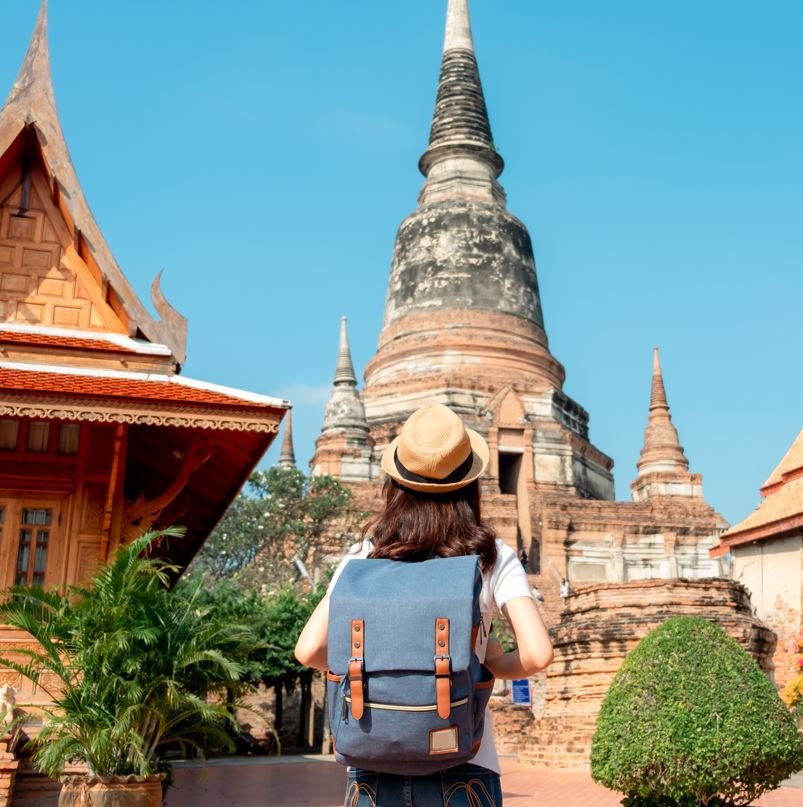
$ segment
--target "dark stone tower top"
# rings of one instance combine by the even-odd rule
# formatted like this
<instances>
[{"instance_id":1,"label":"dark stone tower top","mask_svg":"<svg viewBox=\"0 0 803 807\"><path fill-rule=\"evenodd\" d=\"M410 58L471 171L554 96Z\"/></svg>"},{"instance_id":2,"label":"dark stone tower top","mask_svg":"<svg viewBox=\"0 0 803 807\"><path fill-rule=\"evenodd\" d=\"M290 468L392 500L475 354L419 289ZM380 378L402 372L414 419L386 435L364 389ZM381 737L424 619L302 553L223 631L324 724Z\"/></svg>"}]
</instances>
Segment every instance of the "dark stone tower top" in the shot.
<instances>
[{"instance_id":1,"label":"dark stone tower top","mask_svg":"<svg viewBox=\"0 0 803 807\"><path fill-rule=\"evenodd\" d=\"M494 148L493 139L472 39L467 0L461 0L449 4L443 57L435 109L428 148L418 164L425 177L436 160L459 153L473 155L487 161L499 176L503 167L503 161Z\"/></svg>"},{"instance_id":2,"label":"dark stone tower top","mask_svg":"<svg viewBox=\"0 0 803 807\"><path fill-rule=\"evenodd\" d=\"M504 164L494 145L474 49L467 0L449 0L443 58L429 145L418 164L426 177L416 210L402 223L397 237L388 291L380 352L386 337L397 338L396 326L415 317L440 313L452 319L445 327L466 327L473 312L489 312L521 318L530 329L529 339L548 352L531 239L525 225L506 210L506 195L498 179ZM550 379L558 382L563 370L549 370Z\"/></svg>"}]
</instances>

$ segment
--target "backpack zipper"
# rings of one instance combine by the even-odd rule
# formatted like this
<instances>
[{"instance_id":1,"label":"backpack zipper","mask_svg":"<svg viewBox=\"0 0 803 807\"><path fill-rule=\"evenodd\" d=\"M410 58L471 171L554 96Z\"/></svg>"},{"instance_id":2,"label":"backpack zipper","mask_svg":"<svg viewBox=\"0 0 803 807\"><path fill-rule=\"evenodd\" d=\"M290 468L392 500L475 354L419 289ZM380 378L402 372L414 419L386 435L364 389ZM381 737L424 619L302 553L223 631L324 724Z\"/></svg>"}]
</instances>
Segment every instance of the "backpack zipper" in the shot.
<instances>
[{"instance_id":1,"label":"backpack zipper","mask_svg":"<svg viewBox=\"0 0 803 807\"><path fill-rule=\"evenodd\" d=\"M411 706L407 706L369 702L365 701L364 706L370 708L381 710L416 712L437 711L437 705ZM451 702L451 707L456 707L464 705L469 702L467 697ZM351 697L347 695L344 699L344 704L351 704Z\"/></svg>"}]
</instances>

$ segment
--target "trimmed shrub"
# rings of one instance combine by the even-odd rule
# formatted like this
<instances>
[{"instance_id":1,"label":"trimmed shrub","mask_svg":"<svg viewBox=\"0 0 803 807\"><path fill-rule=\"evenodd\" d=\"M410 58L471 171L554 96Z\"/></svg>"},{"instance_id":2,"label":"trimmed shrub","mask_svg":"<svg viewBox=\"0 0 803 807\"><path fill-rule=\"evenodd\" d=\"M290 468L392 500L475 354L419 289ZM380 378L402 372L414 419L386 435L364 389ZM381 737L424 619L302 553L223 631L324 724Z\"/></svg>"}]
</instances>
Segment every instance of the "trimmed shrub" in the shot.
<instances>
[{"instance_id":1,"label":"trimmed shrub","mask_svg":"<svg viewBox=\"0 0 803 807\"><path fill-rule=\"evenodd\" d=\"M599 715L591 753L592 777L605 786L624 793L627 807L703 805L733 807L749 804L763 792L776 788L781 781L803 766L803 742L793 719L770 682L750 656L718 626L701 617L673 617L646 636L626 658L609 689Z\"/></svg>"}]
</instances>

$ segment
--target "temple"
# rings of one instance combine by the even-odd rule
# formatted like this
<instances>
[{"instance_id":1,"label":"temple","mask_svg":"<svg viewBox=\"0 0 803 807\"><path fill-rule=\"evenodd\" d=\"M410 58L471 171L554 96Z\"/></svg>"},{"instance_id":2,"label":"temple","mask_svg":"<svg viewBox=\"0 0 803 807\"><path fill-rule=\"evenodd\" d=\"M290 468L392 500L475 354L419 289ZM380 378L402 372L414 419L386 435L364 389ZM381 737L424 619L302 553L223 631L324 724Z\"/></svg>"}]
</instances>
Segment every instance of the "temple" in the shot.
<instances>
[{"instance_id":1,"label":"temple","mask_svg":"<svg viewBox=\"0 0 803 807\"><path fill-rule=\"evenodd\" d=\"M442 62L429 141L419 164L424 180L416 209L401 223L395 242L379 343L359 389L343 325L334 386L311 464L314 472L335 474L350 486L362 510L374 513L381 505L380 456L410 414L425 403L445 403L486 438L491 450L491 466L483 481L483 516L526 561L530 581L545 596L544 615L551 629L557 657L547 673L533 679L532 707L524 712L503 698L492 701L502 749L518 752L521 761L561 768L587 768L591 741L602 697L628 650L669 613L706 613L741 641L767 671L771 671L775 636L752 615L748 593L735 580L713 580L728 570L727 559L711 553L727 523L703 497L702 476L692 472L674 424L658 349L653 349L650 387L645 383L646 428L629 501L615 501L612 458L592 441L587 410L564 391L565 368L551 351L530 236L525 224L508 211L506 194L500 180L505 164L493 138L476 56L467 0L449 0ZM566 578L572 593L561 599L558 586Z\"/></svg>"},{"instance_id":2,"label":"temple","mask_svg":"<svg viewBox=\"0 0 803 807\"><path fill-rule=\"evenodd\" d=\"M721 564L707 554L725 523L702 497L702 477L691 472L671 419L659 357L655 350L649 416L631 502L614 502L613 460L591 441L588 411L564 391L565 368L550 350L531 239L525 224L509 212L501 177L505 164L494 141L478 67L467 0L449 0L442 62L428 145L418 164L424 180L416 208L402 223L397 234L377 351L365 369L363 389L359 390L343 325L334 387L311 465L315 472L334 474L350 484L365 504L378 499L367 492L380 484L379 458L408 416L423 404L437 402L450 406L473 428L485 435L492 452L491 470L484 482L484 510L503 539L529 555L530 569L547 588L565 576L573 584L623 581L655 577L703 577L718 574Z\"/></svg>"}]
</instances>

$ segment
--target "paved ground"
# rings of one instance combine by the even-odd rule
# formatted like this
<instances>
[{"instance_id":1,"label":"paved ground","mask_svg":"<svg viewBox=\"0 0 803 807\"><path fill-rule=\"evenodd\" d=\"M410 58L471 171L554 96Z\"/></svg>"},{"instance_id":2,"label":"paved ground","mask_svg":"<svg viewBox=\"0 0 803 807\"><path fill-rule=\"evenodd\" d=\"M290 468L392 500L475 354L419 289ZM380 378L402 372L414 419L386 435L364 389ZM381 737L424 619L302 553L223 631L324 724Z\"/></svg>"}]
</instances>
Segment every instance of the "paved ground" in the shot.
<instances>
[{"instance_id":1,"label":"paved ground","mask_svg":"<svg viewBox=\"0 0 803 807\"><path fill-rule=\"evenodd\" d=\"M206 766L183 763L176 766L176 786L168 795L167 807L342 807L345 773L343 768L326 758L306 757L240 758L210 761ZM580 773L562 773L519 766L513 758L504 758L503 763L503 787L506 807L618 807L621 797L593 783L588 775ZM755 803L756 807L803 807L803 775L794 780L795 787L785 787L766 795Z\"/></svg>"}]
</instances>

